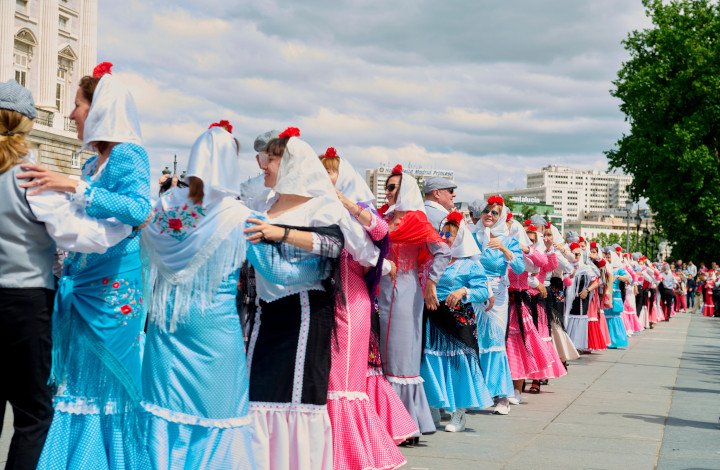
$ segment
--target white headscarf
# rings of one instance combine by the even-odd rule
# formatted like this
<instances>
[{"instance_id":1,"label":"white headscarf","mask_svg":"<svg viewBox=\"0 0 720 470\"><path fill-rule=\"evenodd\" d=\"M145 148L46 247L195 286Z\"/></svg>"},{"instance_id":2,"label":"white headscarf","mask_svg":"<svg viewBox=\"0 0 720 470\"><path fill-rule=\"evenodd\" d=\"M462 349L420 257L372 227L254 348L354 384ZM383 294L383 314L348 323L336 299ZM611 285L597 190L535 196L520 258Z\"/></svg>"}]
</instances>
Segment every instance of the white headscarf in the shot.
<instances>
[{"instance_id":1,"label":"white headscarf","mask_svg":"<svg viewBox=\"0 0 720 470\"><path fill-rule=\"evenodd\" d=\"M305 142L297 137L290 137L280 163L277 175L276 183L272 190L279 194L291 194L308 197L326 197L331 194L337 200L335 189L327 175L327 171L318 158L316 152Z\"/></svg>"},{"instance_id":2,"label":"white headscarf","mask_svg":"<svg viewBox=\"0 0 720 470\"><path fill-rule=\"evenodd\" d=\"M237 146L232 134L222 127L212 127L199 136L193 145L188 162L186 177L195 176L203 181L205 197L215 198L213 192L226 196L230 195L236 197L240 196L240 180L241 172ZM208 205L212 200L207 200Z\"/></svg>"},{"instance_id":3,"label":"white headscarf","mask_svg":"<svg viewBox=\"0 0 720 470\"><path fill-rule=\"evenodd\" d=\"M239 166L236 144L230 133L222 128L215 127L206 131L196 140L189 158L188 175L200 178L203 182L204 198L198 205L189 198L189 188L174 188L162 195L154 205L150 222L142 231L143 253L149 260L147 277L153 286L152 295L147 295L152 320L161 327L165 326L167 317L171 318L169 330L174 331L178 323L186 321L190 314L190 305L196 301L202 309L208 308L223 281L235 270L240 268L245 258L245 238L242 232L245 220L251 215L251 211L236 199L240 184L232 181L240 179ZM166 308L171 294L176 296L171 309Z\"/></svg>"},{"instance_id":4,"label":"white headscarf","mask_svg":"<svg viewBox=\"0 0 720 470\"><path fill-rule=\"evenodd\" d=\"M401 174L401 183L399 191L396 198L396 203L388 208L385 214L389 214L395 211L412 211L416 210L424 212L425 214L424 203L419 187L415 178L405 173Z\"/></svg>"},{"instance_id":5,"label":"white headscarf","mask_svg":"<svg viewBox=\"0 0 720 470\"><path fill-rule=\"evenodd\" d=\"M452 258L467 258L481 254L480 250L477 244L473 239L472 234L465 220L461 220L458 231L452 246L450 248L450 253ZM440 225L441 229L447 222L447 218L444 218Z\"/></svg>"},{"instance_id":6,"label":"white headscarf","mask_svg":"<svg viewBox=\"0 0 720 470\"><path fill-rule=\"evenodd\" d=\"M264 175L262 174L251 178L240 184L240 200L245 201L261 198L264 202L270 189L264 186Z\"/></svg>"},{"instance_id":7,"label":"white headscarf","mask_svg":"<svg viewBox=\"0 0 720 470\"><path fill-rule=\"evenodd\" d=\"M375 197L366 182L347 160L340 158L337 181L334 188L344 195L350 201L358 203L363 203L370 206L374 203Z\"/></svg>"},{"instance_id":8,"label":"white headscarf","mask_svg":"<svg viewBox=\"0 0 720 470\"><path fill-rule=\"evenodd\" d=\"M119 79L109 74L105 74L100 80L94 92L91 106L84 124L84 130L83 134L84 142L83 149L91 148L91 143L101 141L110 142L142 144L142 136L135 103L129 90Z\"/></svg>"},{"instance_id":9,"label":"white headscarf","mask_svg":"<svg viewBox=\"0 0 720 470\"><path fill-rule=\"evenodd\" d=\"M529 238L526 233L525 228L520 222L513 218L511 221L511 228L509 232L509 235L523 245L528 246L532 246L533 242Z\"/></svg>"},{"instance_id":10,"label":"white headscarf","mask_svg":"<svg viewBox=\"0 0 720 470\"><path fill-rule=\"evenodd\" d=\"M509 236L510 232L507 226L507 215L508 211L506 206L503 205L496 223L492 227L488 228L483 225L482 218L482 213L479 221L470 228L475 235L476 240L483 250L487 245L491 234L497 237Z\"/></svg>"}]
</instances>

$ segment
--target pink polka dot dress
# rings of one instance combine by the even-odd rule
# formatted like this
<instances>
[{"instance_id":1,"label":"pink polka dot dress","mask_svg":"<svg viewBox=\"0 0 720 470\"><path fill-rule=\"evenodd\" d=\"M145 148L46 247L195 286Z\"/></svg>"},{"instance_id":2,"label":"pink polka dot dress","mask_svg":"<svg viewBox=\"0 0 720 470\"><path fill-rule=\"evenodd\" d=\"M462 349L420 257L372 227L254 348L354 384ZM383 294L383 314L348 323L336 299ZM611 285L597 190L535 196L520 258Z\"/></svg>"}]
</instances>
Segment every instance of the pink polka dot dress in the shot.
<instances>
[{"instance_id":1,"label":"pink polka dot dress","mask_svg":"<svg viewBox=\"0 0 720 470\"><path fill-rule=\"evenodd\" d=\"M332 362L329 382L327 407L332 427L333 455L333 468L337 470L394 469L404 464L405 460L369 398L367 391L368 349L370 337L372 307L362 267L345 249L341 256L341 274L346 305L336 309L336 340L334 335L332 342ZM387 223L373 214L375 221L373 228L366 228L374 240L382 239L387 232ZM405 410L396 394L398 406Z\"/></svg>"}]
</instances>

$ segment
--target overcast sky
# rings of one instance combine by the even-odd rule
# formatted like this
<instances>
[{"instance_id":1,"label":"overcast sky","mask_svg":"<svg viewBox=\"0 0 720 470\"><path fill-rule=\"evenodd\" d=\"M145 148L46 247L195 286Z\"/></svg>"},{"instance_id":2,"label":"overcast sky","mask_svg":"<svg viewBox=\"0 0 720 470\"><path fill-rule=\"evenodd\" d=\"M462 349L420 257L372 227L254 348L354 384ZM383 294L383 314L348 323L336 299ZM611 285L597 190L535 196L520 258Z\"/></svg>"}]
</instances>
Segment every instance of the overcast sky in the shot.
<instances>
[{"instance_id":1,"label":"overcast sky","mask_svg":"<svg viewBox=\"0 0 720 470\"><path fill-rule=\"evenodd\" d=\"M620 43L631 30L648 27L640 0L530 0L499 2L495 0L418 0L218 1L99 0L98 61L113 61L115 73L132 88L140 114L145 143L153 164L153 178L177 155L182 170L193 141L212 122L229 119L242 146L243 180L259 173L251 144L256 135L273 128L300 127L302 136L319 154L332 145L359 170L387 163L413 163L427 168L454 169L460 200L473 200L488 191L525 187L525 173L553 163L588 169L608 169L603 151L610 149L628 127L609 91L626 54Z\"/></svg>"}]
</instances>

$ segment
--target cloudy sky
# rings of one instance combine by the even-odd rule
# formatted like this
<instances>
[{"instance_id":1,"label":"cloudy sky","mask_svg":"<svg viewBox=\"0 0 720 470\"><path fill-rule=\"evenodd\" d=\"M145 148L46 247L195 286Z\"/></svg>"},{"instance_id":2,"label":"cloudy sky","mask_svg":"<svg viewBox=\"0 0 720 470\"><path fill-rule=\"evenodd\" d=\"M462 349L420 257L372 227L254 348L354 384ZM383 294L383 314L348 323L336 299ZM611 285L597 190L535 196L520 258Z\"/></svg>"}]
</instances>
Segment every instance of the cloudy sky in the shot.
<instances>
[{"instance_id":1,"label":"cloudy sky","mask_svg":"<svg viewBox=\"0 0 720 470\"><path fill-rule=\"evenodd\" d=\"M318 153L333 145L360 170L388 162L454 170L461 200L472 200L487 191L524 187L526 172L553 163L579 168L606 170L608 164L602 152L611 148L627 126L615 100L608 93L626 54L619 42L632 30L648 27L640 0L613 0L593 1L399 0L217 1L99 0L98 60L114 62L114 72L132 87L139 108L146 145L153 162L155 178L176 153L182 169L193 140L212 122L228 118L243 148L243 180L258 173L251 144L256 134L295 125Z\"/></svg>"}]
</instances>

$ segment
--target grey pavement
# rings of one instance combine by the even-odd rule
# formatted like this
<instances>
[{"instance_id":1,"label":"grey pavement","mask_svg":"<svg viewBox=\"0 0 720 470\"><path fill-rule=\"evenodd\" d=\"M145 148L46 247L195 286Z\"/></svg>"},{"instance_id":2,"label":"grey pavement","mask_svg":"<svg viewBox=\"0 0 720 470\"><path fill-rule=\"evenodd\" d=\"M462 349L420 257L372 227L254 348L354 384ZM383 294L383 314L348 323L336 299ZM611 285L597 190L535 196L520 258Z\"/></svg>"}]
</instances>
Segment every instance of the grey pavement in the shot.
<instances>
[{"instance_id":1,"label":"grey pavement","mask_svg":"<svg viewBox=\"0 0 720 470\"><path fill-rule=\"evenodd\" d=\"M664 322L631 338L627 349L606 351L583 356L570 364L568 376L554 380L539 395L523 394L523 404L511 407L509 416L492 415L489 409L468 414L466 433L439 432L423 438L419 446L402 448L410 470L448 469L456 470L473 469L720 469L720 431L717 427L720 410L718 391L720 384L720 320L702 317L698 314L678 314L668 323Z\"/></svg>"},{"instance_id":2,"label":"grey pavement","mask_svg":"<svg viewBox=\"0 0 720 470\"><path fill-rule=\"evenodd\" d=\"M679 314L670 322L661 324L630 339L628 349L607 351L584 356L570 364L568 376L553 381L538 395L525 394L523 405L513 406L509 416L492 415L489 409L468 414L467 431L462 433L439 432L423 438L418 446L402 448L409 470L520 469L720 469L720 431L717 427L720 413L720 319L702 317L698 314ZM0 465L4 464L11 431L12 414L8 408L0 447Z\"/></svg>"}]
</instances>

